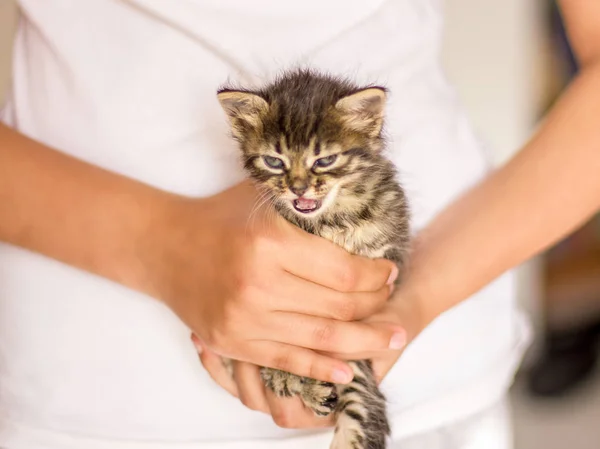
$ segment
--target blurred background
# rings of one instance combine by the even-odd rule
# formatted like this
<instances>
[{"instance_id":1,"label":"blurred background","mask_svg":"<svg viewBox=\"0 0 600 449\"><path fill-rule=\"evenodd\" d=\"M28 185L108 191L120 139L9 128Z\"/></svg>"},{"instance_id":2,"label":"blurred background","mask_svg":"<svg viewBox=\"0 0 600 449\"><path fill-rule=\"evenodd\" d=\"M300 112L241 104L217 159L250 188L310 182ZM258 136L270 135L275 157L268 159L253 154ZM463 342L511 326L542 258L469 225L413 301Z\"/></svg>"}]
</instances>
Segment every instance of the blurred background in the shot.
<instances>
[{"instance_id":1,"label":"blurred background","mask_svg":"<svg viewBox=\"0 0 600 449\"><path fill-rule=\"evenodd\" d=\"M597 343L600 332L600 217L596 217L583 228L541 256L520 267L518 292L522 305L531 313L537 337L518 376L512 391L517 449L597 449L600 445L600 373L595 367L599 353ZM565 37L559 13L553 0L446 0L446 29L443 57L448 76L454 84L480 135L493 145L496 162L500 164L513 154L532 132L543 114L578 70ZM19 17L14 0L0 0L0 104L9 80L11 40Z\"/></svg>"}]
</instances>

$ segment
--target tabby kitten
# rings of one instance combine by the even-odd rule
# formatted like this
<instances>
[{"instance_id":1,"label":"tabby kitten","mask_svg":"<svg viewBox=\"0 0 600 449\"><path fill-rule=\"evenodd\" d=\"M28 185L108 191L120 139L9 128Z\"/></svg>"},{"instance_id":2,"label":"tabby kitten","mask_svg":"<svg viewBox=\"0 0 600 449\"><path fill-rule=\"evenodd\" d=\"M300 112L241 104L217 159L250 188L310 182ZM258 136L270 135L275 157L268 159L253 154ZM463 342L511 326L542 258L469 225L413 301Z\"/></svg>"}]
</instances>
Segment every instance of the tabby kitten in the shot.
<instances>
[{"instance_id":1,"label":"tabby kitten","mask_svg":"<svg viewBox=\"0 0 600 449\"><path fill-rule=\"evenodd\" d=\"M396 168L382 153L385 144L382 135L386 89L374 86L360 87L347 80L308 70L287 71L272 83L258 90L220 89L218 99L229 119L233 136L239 144L245 169L261 189L269 193L274 207L284 218L308 232L325 238L341 246L351 253L373 258L387 258L402 266L406 257L409 240L408 209L403 191L396 179ZM264 367L261 372L265 385L280 396L300 396L306 406L320 416L326 416L333 412L337 415L336 433L331 448L340 449L383 449L390 430L386 414L385 400L378 388L370 361L353 361L354 380L348 385L335 385Z\"/></svg>"}]
</instances>

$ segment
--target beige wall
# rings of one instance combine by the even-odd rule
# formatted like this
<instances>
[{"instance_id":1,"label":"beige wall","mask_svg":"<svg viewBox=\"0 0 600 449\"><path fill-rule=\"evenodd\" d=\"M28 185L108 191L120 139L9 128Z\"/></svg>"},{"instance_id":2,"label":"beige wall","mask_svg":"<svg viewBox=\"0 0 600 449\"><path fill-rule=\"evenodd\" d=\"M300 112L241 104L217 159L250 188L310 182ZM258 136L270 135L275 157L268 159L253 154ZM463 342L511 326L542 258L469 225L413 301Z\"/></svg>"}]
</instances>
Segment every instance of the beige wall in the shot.
<instances>
[{"instance_id":1,"label":"beige wall","mask_svg":"<svg viewBox=\"0 0 600 449\"><path fill-rule=\"evenodd\" d=\"M12 44L12 38L16 24L17 12L14 0L0 0L0 103L3 101L6 87L9 79L9 74L10 52Z\"/></svg>"}]
</instances>

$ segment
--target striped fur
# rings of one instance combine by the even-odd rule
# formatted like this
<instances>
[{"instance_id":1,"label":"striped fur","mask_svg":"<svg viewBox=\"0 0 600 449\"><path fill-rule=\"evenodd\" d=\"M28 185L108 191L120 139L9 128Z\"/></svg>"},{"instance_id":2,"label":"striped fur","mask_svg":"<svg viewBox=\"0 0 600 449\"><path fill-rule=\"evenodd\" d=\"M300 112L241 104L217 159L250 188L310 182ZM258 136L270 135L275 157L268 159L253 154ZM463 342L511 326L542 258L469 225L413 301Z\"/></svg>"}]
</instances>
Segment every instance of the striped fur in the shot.
<instances>
[{"instance_id":1,"label":"striped fur","mask_svg":"<svg viewBox=\"0 0 600 449\"><path fill-rule=\"evenodd\" d=\"M288 71L266 87L253 91L241 89L224 88L219 91L218 98L229 119L233 136L239 143L244 167L260 189L264 191L276 211L289 221L306 231L325 238L341 246L351 253L373 258L383 257L392 260L401 268L405 263L409 241L409 214L403 190L398 182L395 167L383 154L385 143L382 134L386 89L375 86L359 87L346 80L308 70ZM320 416L336 413L337 423L332 449L384 449L390 430L386 414L385 399L379 390L369 361L351 362L355 377L350 385L334 385L267 368L262 368L262 376L266 386L282 397L299 395L307 406Z\"/></svg>"}]
</instances>

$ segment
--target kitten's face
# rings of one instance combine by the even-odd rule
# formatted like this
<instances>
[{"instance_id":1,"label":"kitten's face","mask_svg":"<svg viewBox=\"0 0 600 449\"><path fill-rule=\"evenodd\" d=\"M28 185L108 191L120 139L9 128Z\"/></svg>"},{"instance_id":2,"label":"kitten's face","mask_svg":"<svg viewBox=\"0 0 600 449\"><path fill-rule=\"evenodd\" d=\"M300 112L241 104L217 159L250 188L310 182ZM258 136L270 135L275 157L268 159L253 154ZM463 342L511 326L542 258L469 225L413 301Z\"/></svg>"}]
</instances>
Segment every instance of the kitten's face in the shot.
<instances>
[{"instance_id":1,"label":"kitten's face","mask_svg":"<svg viewBox=\"0 0 600 449\"><path fill-rule=\"evenodd\" d=\"M343 142L327 143L320 142L316 135L306 145L290 149L285 144L285 139L283 135L279 142L260 144L255 152L246 153L247 168L252 177L261 185L267 188L277 202L295 213L305 217L314 217L339 204L338 197L346 190L340 188L355 182L361 175L360 170L369 166L358 158L357 149L344 147Z\"/></svg>"},{"instance_id":2,"label":"kitten's face","mask_svg":"<svg viewBox=\"0 0 600 449\"><path fill-rule=\"evenodd\" d=\"M312 102L310 98L288 100L285 106L274 101L270 103L256 94L237 91L227 91L219 93L219 99L230 120L232 131L242 150L245 168L253 179L271 194L275 203L305 218L312 218L337 209L348 210L361 188L359 184L375 161L381 146L380 134L385 96L383 89L369 88L342 98L330 104L324 101L320 109L305 110L304 102Z\"/></svg>"}]
</instances>

